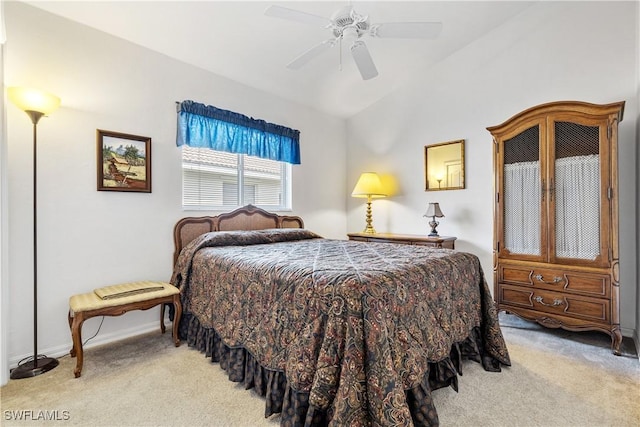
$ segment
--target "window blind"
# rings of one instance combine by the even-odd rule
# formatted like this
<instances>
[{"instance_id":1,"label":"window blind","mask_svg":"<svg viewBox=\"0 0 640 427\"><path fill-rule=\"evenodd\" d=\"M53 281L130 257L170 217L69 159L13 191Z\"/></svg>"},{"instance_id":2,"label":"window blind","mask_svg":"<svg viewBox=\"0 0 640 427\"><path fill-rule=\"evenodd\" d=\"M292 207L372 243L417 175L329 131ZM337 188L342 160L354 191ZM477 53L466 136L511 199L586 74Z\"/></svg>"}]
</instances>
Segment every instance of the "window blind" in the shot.
<instances>
[{"instance_id":1,"label":"window blind","mask_svg":"<svg viewBox=\"0 0 640 427\"><path fill-rule=\"evenodd\" d=\"M195 148L184 145L182 149L183 183L183 209L228 209L250 204L273 210L291 209L290 189L291 187L290 176L291 165L287 163L240 154L217 151L206 148Z\"/></svg>"}]
</instances>

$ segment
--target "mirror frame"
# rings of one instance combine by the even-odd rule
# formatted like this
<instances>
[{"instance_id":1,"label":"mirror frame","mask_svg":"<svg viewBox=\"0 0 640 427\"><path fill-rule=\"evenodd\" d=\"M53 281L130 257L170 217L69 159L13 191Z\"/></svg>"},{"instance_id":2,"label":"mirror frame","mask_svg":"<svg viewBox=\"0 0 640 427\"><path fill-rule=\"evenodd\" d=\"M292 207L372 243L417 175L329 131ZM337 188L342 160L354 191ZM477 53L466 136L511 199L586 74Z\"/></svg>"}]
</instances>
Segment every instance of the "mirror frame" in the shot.
<instances>
[{"instance_id":1,"label":"mirror frame","mask_svg":"<svg viewBox=\"0 0 640 427\"><path fill-rule=\"evenodd\" d=\"M429 145L425 145L424 150L425 178L425 191L457 190L465 188L465 140L463 139ZM431 154L432 162L436 156L435 149L459 144L460 148L460 157L449 160L442 160L442 163L437 166L438 172L445 174L441 180L445 180L445 185L439 182L438 185L429 186L429 177L435 175L433 164L430 171L429 155ZM445 173L448 168L459 166L460 177L457 185L451 185L448 181L448 174Z\"/></svg>"}]
</instances>

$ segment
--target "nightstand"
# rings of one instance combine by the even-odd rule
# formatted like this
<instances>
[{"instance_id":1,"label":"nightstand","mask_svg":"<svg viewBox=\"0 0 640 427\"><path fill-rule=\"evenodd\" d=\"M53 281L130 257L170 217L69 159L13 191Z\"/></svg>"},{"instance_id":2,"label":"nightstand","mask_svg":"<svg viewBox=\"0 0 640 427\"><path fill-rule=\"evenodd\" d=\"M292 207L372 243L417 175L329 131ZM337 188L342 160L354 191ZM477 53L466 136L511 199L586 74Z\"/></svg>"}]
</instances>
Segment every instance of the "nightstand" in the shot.
<instances>
[{"instance_id":1,"label":"nightstand","mask_svg":"<svg viewBox=\"0 0 640 427\"><path fill-rule=\"evenodd\" d=\"M349 240L371 242L392 243L414 245L430 246L438 248L455 249L454 244L456 237L444 236L431 237L424 235L395 234L391 233L377 233L373 234L365 233L348 233Z\"/></svg>"}]
</instances>

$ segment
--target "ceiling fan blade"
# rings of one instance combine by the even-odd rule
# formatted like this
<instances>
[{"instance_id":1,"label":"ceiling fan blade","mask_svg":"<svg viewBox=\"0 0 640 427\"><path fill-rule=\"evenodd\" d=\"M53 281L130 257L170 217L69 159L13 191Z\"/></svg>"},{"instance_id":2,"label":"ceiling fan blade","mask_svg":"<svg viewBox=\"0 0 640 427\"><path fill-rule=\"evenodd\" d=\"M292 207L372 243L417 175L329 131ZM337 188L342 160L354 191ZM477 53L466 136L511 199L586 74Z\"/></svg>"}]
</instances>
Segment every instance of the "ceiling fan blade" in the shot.
<instances>
[{"instance_id":1,"label":"ceiling fan blade","mask_svg":"<svg viewBox=\"0 0 640 427\"><path fill-rule=\"evenodd\" d=\"M368 80L377 76L378 72L367 47L364 42L360 41L355 41L351 48L351 52L354 60L362 76L363 80Z\"/></svg>"},{"instance_id":2,"label":"ceiling fan blade","mask_svg":"<svg viewBox=\"0 0 640 427\"><path fill-rule=\"evenodd\" d=\"M439 22L399 22L395 23L390 23L378 24L372 27L372 36L383 38L399 38L432 39L436 38L441 32L443 25Z\"/></svg>"},{"instance_id":3,"label":"ceiling fan blade","mask_svg":"<svg viewBox=\"0 0 640 427\"><path fill-rule=\"evenodd\" d=\"M329 49L335 45L335 39L328 39L302 53L287 65L287 68L296 70L300 68L312 59Z\"/></svg>"},{"instance_id":4,"label":"ceiling fan blade","mask_svg":"<svg viewBox=\"0 0 640 427\"><path fill-rule=\"evenodd\" d=\"M322 17L304 12L274 5L270 5L265 11L265 15L311 25L322 27L326 27L331 25L331 21L327 18Z\"/></svg>"}]
</instances>

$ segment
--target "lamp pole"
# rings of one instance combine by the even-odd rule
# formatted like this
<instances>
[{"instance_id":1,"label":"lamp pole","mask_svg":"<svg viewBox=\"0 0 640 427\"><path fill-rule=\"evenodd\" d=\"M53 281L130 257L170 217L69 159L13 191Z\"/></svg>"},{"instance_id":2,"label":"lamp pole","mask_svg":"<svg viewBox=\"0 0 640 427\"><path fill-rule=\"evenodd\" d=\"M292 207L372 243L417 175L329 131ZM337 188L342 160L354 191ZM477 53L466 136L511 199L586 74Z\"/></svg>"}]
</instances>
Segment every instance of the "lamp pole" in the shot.
<instances>
[{"instance_id":1,"label":"lamp pole","mask_svg":"<svg viewBox=\"0 0 640 427\"><path fill-rule=\"evenodd\" d=\"M32 111L26 113L31 117L33 124L33 276L33 296L34 300L33 304L34 308L33 316L34 328L33 338L34 344L33 369L38 369L38 356L37 351L38 347L37 343L38 337L38 326L37 322L38 302L37 293L38 271L38 263L37 256L38 252L37 243L38 242L37 235L37 123L43 114Z\"/></svg>"},{"instance_id":2,"label":"lamp pole","mask_svg":"<svg viewBox=\"0 0 640 427\"><path fill-rule=\"evenodd\" d=\"M30 378L46 372L56 367L59 363L57 359L44 356L39 359L38 352L38 321L37 317L38 309L37 298L38 276L37 219L37 125L39 121L46 113L54 110L59 106L60 100L55 96L31 89L23 88L8 88L9 98L29 116L33 125L33 341L34 345L33 354L33 359L20 364L11 371L10 379Z\"/></svg>"}]
</instances>

